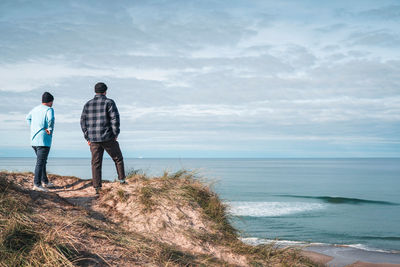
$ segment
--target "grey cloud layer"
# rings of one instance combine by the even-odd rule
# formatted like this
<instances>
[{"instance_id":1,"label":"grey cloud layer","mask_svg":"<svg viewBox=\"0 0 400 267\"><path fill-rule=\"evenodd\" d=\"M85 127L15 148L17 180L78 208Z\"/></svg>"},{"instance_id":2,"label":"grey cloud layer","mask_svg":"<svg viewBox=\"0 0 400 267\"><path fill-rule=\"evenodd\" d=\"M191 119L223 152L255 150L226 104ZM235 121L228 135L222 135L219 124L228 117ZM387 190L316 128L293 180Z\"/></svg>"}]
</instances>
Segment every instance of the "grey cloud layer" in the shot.
<instances>
[{"instance_id":1,"label":"grey cloud layer","mask_svg":"<svg viewBox=\"0 0 400 267\"><path fill-rule=\"evenodd\" d=\"M268 148L276 135L289 136L294 143L303 140L318 140L323 143L338 139L349 143L357 137L366 142L397 143L400 119L400 48L397 6L392 1L348 3L293 2L239 1L227 2L205 1L95 2L65 1L58 3L51 1L20 2L16 1L3 1L0 5L0 32L7 37L0 40L0 70L2 107L0 122L8 128L22 130L24 126L22 122L9 121L9 116L23 120L23 116L36 103L44 89L54 92L58 129L71 131L79 137L78 119L82 106L92 95L92 87L100 79L109 85L109 96L119 103L125 131L144 130L148 135L150 130L168 131L170 127L181 127L172 132L181 138L164 139L152 134L160 148L181 144L181 149L189 149L192 136L197 136L198 147L206 146L208 138L216 138L212 149L230 149L231 143L217 138L227 129L233 129L236 138L253 148L259 139L261 150ZM127 142L147 139L142 132L135 132L134 136L121 136ZM59 146L68 147L69 141L60 141ZM302 132L303 138L296 138L294 132ZM150 142L141 143L143 150ZM329 138L334 130L336 138ZM190 134L179 134L188 130ZM368 125L375 125L371 130Z\"/></svg>"}]
</instances>

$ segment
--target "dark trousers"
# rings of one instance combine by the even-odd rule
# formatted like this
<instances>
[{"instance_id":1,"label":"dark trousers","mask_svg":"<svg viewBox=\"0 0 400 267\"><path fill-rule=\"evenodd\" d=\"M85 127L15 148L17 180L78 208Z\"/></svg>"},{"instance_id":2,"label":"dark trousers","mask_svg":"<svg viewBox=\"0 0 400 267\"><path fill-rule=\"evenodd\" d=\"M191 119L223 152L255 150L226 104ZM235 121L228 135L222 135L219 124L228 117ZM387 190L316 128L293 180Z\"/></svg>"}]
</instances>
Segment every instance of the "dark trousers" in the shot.
<instances>
[{"instance_id":1,"label":"dark trousers","mask_svg":"<svg viewBox=\"0 0 400 267\"><path fill-rule=\"evenodd\" d=\"M118 142L114 138L113 140L102 142L91 142L90 147L92 158L91 162L92 170L92 182L94 187L97 188L102 186L102 165L104 150L110 155L115 164L118 175L119 180L125 179L125 172L123 158Z\"/></svg>"},{"instance_id":2,"label":"dark trousers","mask_svg":"<svg viewBox=\"0 0 400 267\"><path fill-rule=\"evenodd\" d=\"M37 157L36 165L35 167L34 184L37 186L41 186L42 182L46 184L49 182L47 176L46 172L46 168L47 160L50 149L50 147L44 146L32 146L34 150Z\"/></svg>"}]
</instances>

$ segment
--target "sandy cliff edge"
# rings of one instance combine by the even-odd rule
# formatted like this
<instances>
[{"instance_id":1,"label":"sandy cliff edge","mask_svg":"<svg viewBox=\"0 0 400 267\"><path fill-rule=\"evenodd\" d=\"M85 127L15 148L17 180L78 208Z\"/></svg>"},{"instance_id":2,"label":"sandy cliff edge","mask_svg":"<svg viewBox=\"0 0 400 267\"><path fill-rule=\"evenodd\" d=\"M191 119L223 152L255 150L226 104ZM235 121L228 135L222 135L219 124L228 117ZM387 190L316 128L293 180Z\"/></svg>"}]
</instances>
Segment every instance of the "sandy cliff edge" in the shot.
<instances>
[{"instance_id":1,"label":"sandy cliff edge","mask_svg":"<svg viewBox=\"0 0 400 267\"><path fill-rule=\"evenodd\" d=\"M237 231L231 226L225 206L209 186L197 179L193 173L181 171L173 174L166 173L162 176L149 178L145 175L136 173L130 176L127 185L121 185L117 182L104 182L100 196L96 198L90 181L68 176L49 175L50 179L56 186L47 193L32 191L31 186L33 178L33 173L18 173L0 172L0 199L1 203L0 216L1 229L0 240L0 249L5 252L0 255L0 266L29 264L35 266L47 265L54 266L247 266L319 266L311 260L312 256L305 257L298 249L279 249L271 245L251 246L239 241ZM314 258L321 263L327 258L318 259Z\"/></svg>"}]
</instances>

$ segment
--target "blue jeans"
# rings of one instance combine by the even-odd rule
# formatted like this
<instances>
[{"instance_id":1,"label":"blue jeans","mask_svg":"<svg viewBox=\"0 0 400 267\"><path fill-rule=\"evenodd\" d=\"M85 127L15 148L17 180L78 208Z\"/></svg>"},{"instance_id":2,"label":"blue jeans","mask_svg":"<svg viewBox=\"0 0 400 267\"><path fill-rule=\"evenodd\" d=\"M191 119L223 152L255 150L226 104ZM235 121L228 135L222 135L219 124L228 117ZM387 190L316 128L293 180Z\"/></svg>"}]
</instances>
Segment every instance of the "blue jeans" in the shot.
<instances>
[{"instance_id":1,"label":"blue jeans","mask_svg":"<svg viewBox=\"0 0 400 267\"><path fill-rule=\"evenodd\" d=\"M34 184L34 185L39 186L41 186L41 182L45 183L46 184L49 182L47 177L46 170L46 165L48 156L50 149L50 147L42 146L33 146L33 148L37 156L37 160L35 169Z\"/></svg>"}]
</instances>

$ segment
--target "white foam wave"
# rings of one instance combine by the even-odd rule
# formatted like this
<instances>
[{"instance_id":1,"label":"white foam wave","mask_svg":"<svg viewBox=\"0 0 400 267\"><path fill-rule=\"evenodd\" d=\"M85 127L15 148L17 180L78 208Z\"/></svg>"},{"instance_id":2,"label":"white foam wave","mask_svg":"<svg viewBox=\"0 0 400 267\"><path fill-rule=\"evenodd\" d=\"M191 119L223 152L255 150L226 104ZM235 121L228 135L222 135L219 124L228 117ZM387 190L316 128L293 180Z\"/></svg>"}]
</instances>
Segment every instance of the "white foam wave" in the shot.
<instances>
[{"instance_id":1,"label":"white foam wave","mask_svg":"<svg viewBox=\"0 0 400 267\"><path fill-rule=\"evenodd\" d=\"M369 247L365 245L361 244L354 244L344 245L332 244L313 242L296 241L286 240L277 240L260 238L252 237L247 237L245 238L240 238L244 243L255 246L262 244L274 244L279 247L320 247L322 246L327 247L331 247L332 249L339 248L348 250L349 249L354 249L371 252L386 253L396 254L400 254L400 251L396 250L385 250Z\"/></svg>"},{"instance_id":2,"label":"white foam wave","mask_svg":"<svg viewBox=\"0 0 400 267\"><path fill-rule=\"evenodd\" d=\"M295 202L238 202L230 202L229 204L231 213L237 216L267 217L271 217L280 216L299 213L308 212L318 210L325 208L324 204L317 203Z\"/></svg>"},{"instance_id":3,"label":"white foam wave","mask_svg":"<svg viewBox=\"0 0 400 267\"><path fill-rule=\"evenodd\" d=\"M244 243L252 245L269 244L275 244L280 247L285 247L304 246L315 246L328 245L324 243L314 243L299 241L281 240L265 239L253 237L248 237L246 238L241 238L241 239Z\"/></svg>"},{"instance_id":4,"label":"white foam wave","mask_svg":"<svg viewBox=\"0 0 400 267\"><path fill-rule=\"evenodd\" d=\"M398 253L398 251L395 251L385 250L369 247L365 245L361 244L351 244L349 245L340 245L343 247L348 247L357 249L367 251L375 252L392 253Z\"/></svg>"}]
</instances>

